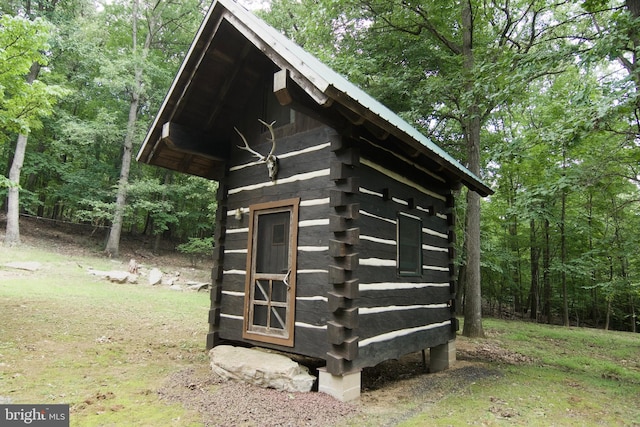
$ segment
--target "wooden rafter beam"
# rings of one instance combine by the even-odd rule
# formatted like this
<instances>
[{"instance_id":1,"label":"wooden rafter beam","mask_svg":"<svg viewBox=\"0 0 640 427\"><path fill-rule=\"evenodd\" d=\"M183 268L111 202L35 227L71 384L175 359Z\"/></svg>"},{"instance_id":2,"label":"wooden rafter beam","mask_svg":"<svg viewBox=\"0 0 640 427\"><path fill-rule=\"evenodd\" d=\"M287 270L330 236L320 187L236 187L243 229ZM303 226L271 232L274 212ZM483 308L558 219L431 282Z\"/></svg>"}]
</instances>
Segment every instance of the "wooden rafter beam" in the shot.
<instances>
[{"instance_id":1,"label":"wooden rafter beam","mask_svg":"<svg viewBox=\"0 0 640 427\"><path fill-rule=\"evenodd\" d=\"M284 106L289 105L294 101L288 87L289 72L285 69L282 69L274 74L273 87L273 91L280 105Z\"/></svg>"},{"instance_id":2,"label":"wooden rafter beam","mask_svg":"<svg viewBox=\"0 0 640 427\"><path fill-rule=\"evenodd\" d=\"M224 82L216 98L211 104L213 107L212 111L209 117L208 123L206 124L207 128L215 121L223 107L225 105L223 101L232 89L241 71L245 64L247 57L251 51L252 45L249 43L245 42L236 60L236 64L232 72L228 73L227 77Z\"/></svg>"}]
</instances>

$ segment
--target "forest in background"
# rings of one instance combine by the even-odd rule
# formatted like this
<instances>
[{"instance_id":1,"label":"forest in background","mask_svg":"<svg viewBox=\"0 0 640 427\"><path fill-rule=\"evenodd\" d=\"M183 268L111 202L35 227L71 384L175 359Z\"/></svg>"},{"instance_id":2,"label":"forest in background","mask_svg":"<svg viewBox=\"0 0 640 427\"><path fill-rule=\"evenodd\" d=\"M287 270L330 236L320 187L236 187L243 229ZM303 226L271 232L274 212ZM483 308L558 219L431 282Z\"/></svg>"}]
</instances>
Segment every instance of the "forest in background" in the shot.
<instances>
[{"instance_id":1,"label":"forest in background","mask_svg":"<svg viewBox=\"0 0 640 427\"><path fill-rule=\"evenodd\" d=\"M532 318L537 321L637 331L640 296L640 198L638 169L640 165L640 0L539 1L535 0L468 0L459 2L380 0L275 0L258 15L404 118L473 171L493 187L495 194L481 201L480 229L482 297L485 313ZM19 194L19 213L57 220L84 223L109 230L108 253L117 254L112 239L118 221L123 233L148 236L157 250L162 239L182 243L184 252L210 248L214 221L216 183L132 162L210 3L204 0L30 0L0 0L0 201L10 217L12 194ZM475 200L462 189L458 197L459 310L464 306L468 241L473 229L468 212ZM24 163L16 166L24 145Z\"/></svg>"}]
</instances>

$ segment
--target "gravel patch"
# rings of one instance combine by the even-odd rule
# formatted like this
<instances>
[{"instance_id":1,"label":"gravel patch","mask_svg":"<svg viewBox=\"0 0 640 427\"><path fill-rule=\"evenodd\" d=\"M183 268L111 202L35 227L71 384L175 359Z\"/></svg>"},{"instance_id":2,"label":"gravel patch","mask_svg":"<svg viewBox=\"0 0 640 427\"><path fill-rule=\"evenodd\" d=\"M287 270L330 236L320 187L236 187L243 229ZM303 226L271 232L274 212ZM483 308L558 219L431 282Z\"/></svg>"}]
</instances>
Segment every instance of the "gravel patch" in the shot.
<instances>
[{"instance_id":1,"label":"gravel patch","mask_svg":"<svg viewBox=\"0 0 640 427\"><path fill-rule=\"evenodd\" d=\"M359 414L360 410L357 404L343 403L324 393L296 393L265 389L247 384L230 381L224 382L212 374L197 373L194 369L187 369L171 375L165 384L159 391L161 398L174 403L180 403L187 408L198 411L202 415L204 426L301 426L318 427L342 424L347 420Z\"/></svg>"},{"instance_id":2,"label":"gravel patch","mask_svg":"<svg viewBox=\"0 0 640 427\"><path fill-rule=\"evenodd\" d=\"M179 403L188 409L200 412L204 426L300 426L323 427L342 425L357 425L365 419L372 425L395 426L430 408L446 396L463 391L478 381L496 379L504 375L501 371L482 364L459 362L451 369L433 374L428 374L420 353L415 353L396 360L390 360L371 368L364 368L362 375L362 392L360 401L348 403L340 402L327 394L315 392L305 393L296 393L265 389L245 383L221 380L206 367L192 368L176 372L167 379L159 394L166 402Z\"/></svg>"}]
</instances>

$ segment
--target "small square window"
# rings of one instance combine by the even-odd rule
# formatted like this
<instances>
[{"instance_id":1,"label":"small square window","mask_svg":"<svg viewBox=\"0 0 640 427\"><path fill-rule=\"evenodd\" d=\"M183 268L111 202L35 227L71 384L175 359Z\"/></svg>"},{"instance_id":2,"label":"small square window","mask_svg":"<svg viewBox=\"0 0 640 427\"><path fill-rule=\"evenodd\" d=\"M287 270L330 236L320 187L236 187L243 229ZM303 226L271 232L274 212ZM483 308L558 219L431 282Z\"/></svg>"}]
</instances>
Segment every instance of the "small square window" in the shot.
<instances>
[{"instance_id":1,"label":"small square window","mask_svg":"<svg viewBox=\"0 0 640 427\"><path fill-rule=\"evenodd\" d=\"M397 258L398 274L401 276L422 276L422 222L420 218L406 214L400 213L397 218Z\"/></svg>"}]
</instances>

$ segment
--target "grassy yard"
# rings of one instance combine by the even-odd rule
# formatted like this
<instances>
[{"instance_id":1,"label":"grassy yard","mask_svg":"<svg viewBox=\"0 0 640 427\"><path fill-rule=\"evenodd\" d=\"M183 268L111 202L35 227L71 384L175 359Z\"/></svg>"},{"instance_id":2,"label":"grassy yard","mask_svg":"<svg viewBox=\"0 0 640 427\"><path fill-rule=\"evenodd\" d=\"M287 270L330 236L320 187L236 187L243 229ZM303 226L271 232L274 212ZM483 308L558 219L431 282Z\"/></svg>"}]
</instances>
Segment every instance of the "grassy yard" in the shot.
<instances>
[{"instance_id":1,"label":"grassy yard","mask_svg":"<svg viewBox=\"0 0 640 427\"><path fill-rule=\"evenodd\" d=\"M484 324L488 336L487 340L469 340L462 338L460 342L475 345L474 355L487 366L497 370L497 376L468 384L457 393L446 396L427 411L423 411L400 425L409 426L436 425L466 425L589 426L640 426L640 335L636 334L587 329L541 325L523 322L485 319ZM498 355L505 350L510 356L503 359Z\"/></svg>"},{"instance_id":2,"label":"grassy yard","mask_svg":"<svg viewBox=\"0 0 640 427\"><path fill-rule=\"evenodd\" d=\"M71 426L202 426L201 415L178 404L170 404L159 398L158 391L170 375L191 366L205 372L208 360L204 347L209 299L207 293L183 292L141 284L115 284L88 274L88 267L100 270L126 269L126 264L88 255L63 255L60 250L29 247L13 248L1 247L0 252L0 401L10 400L14 403L67 403L71 405ZM640 334L545 326L528 323L487 319L484 326L489 338L481 340L458 339L459 362L455 369L436 374L399 375L381 387L364 390L356 416L344 420L343 425L394 425L413 426L436 425L601 425L640 426ZM43 267L33 272L6 268L5 264L15 261L39 261Z\"/></svg>"},{"instance_id":3,"label":"grassy yard","mask_svg":"<svg viewBox=\"0 0 640 427\"><path fill-rule=\"evenodd\" d=\"M16 403L70 403L72 425L84 426L105 425L200 425L198 415L160 401L156 391L169 374L185 366L206 363L204 347L209 299L207 293L181 292L147 285L115 284L88 274L88 267L100 270L126 269L126 265L95 257L69 256L34 248L2 249L0 253L0 395ZM1 267L9 261L39 261L43 268L35 272L22 272Z\"/></svg>"}]
</instances>

